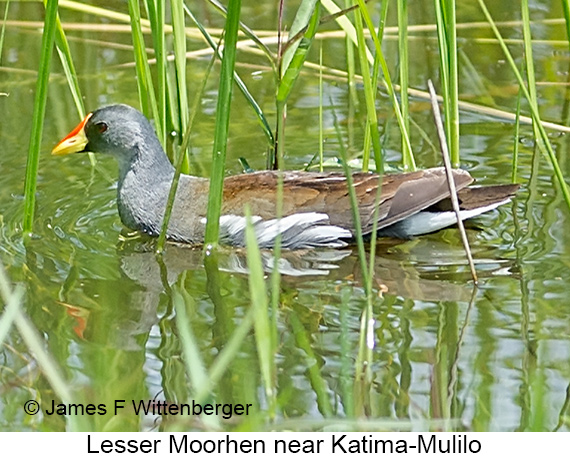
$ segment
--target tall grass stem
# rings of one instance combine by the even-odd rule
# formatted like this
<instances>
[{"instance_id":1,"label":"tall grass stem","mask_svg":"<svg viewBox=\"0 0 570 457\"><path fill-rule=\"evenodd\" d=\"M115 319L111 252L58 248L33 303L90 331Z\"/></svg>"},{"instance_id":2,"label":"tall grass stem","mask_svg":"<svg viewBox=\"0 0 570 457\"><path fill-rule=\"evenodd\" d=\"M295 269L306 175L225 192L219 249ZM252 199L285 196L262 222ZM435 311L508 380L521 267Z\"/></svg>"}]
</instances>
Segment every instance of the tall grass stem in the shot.
<instances>
[{"instance_id":1,"label":"tall grass stem","mask_svg":"<svg viewBox=\"0 0 570 457\"><path fill-rule=\"evenodd\" d=\"M219 220L221 212L223 193L223 184L225 168L225 161L229 128L230 111L236 54L236 47L241 5L241 0L229 0L225 32L225 43L222 61L218 94L213 151L212 170L210 182L205 239L205 247L217 244L219 235Z\"/></svg>"},{"instance_id":2,"label":"tall grass stem","mask_svg":"<svg viewBox=\"0 0 570 457\"><path fill-rule=\"evenodd\" d=\"M24 189L25 198L24 205L23 230L26 235L32 232L35 209L37 177L39 161L39 157L45 112L47 100L47 88L49 80L51 60L57 26L57 22L58 0L53 0L46 3L45 12L44 28L42 37L41 52L34 104L30 142L28 151Z\"/></svg>"}]
</instances>

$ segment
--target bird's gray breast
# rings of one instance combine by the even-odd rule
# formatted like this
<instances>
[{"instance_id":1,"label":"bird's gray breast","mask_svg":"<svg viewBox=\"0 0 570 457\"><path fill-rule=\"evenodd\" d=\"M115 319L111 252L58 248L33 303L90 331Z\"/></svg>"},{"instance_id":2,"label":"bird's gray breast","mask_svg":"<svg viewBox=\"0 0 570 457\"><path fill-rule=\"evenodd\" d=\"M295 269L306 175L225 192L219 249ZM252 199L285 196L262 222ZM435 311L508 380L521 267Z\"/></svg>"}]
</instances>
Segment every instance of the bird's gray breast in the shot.
<instances>
[{"instance_id":1,"label":"bird's gray breast","mask_svg":"<svg viewBox=\"0 0 570 457\"><path fill-rule=\"evenodd\" d=\"M135 173L127 173L124 178L119 182L118 191L118 199L117 201L119 214L123 224L132 229L139 230L152 236L156 236L160 233L161 223L163 218L168 192L168 188L163 183L141 182Z\"/></svg>"}]
</instances>

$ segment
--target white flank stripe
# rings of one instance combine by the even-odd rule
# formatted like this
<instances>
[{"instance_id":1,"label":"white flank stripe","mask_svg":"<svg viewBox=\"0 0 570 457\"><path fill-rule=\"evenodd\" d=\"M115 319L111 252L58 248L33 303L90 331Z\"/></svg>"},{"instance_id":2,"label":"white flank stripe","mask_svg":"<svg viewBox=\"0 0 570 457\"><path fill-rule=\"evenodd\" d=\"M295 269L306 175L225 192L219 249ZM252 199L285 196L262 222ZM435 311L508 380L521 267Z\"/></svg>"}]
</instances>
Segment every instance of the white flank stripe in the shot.
<instances>
[{"instance_id":1,"label":"white flank stripe","mask_svg":"<svg viewBox=\"0 0 570 457\"><path fill-rule=\"evenodd\" d=\"M263 248L272 248L278 235L281 235L283 248L292 249L323 247L331 247L336 248L346 246L342 238L352 238L350 231L341 227L330 225L328 215L321 213L310 212L308 213L296 213L280 219L263 220L258 216L253 216L252 220L259 246ZM230 215L220 216L220 239L224 242L232 245L241 246L245 244L245 238L246 218L242 216Z\"/></svg>"},{"instance_id":2,"label":"white flank stripe","mask_svg":"<svg viewBox=\"0 0 570 457\"><path fill-rule=\"evenodd\" d=\"M402 233L398 236L410 237L434 232L457 223L457 217L454 211L439 212L439 213L423 211L413 215L393 225L386 228L387 231L396 230ZM461 220L465 220L479 215L485 212L490 211L507 202L510 201L510 197L506 200L482 207L471 210L464 210L460 211Z\"/></svg>"}]
</instances>

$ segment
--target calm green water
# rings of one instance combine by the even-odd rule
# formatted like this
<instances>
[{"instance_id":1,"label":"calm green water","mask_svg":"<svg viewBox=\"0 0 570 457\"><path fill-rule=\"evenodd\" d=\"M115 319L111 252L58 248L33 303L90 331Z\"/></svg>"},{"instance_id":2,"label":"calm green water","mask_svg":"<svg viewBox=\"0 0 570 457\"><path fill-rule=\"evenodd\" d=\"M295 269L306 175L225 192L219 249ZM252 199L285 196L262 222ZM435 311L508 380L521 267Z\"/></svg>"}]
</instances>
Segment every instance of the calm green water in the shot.
<instances>
[{"instance_id":1,"label":"calm green water","mask_svg":"<svg viewBox=\"0 0 570 457\"><path fill-rule=\"evenodd\" d=\"M569 216L545 158L534 155L531 129L523 126L519 174L522 188L513 202L470 223L468 233L482 285L474 292L457 231L452 229L406 242L380 241L375 261L376 291L383 291L373 302L373 332L368 337L368 375L356 378L361 319L366 306L358 260L352 250L286 253L278 317L277 390L277 425L270 425L253 331L248 336L209 400L216 403L253 404L249 415L207 424L195 419L136 415L131 407L112 415L114 400L166 400L173 403L186 403L191 394L172 304L172 290L184 291L190 323L206 368L210 367L250 307L245 257L242 251L224 250L218 257L219 271L206 270L200 249L170 245L160 263L152 252L152 242L127 235L115 208L116 166L110 158L100 158L94 169L86 155L52 158L48 151L79 121L58 64L54 59L40 164L34 237L22 242L23 185L40 41L38 30L8 27L0 76L0 110L0 257L14 283L25 286L25 309L80 402L107 405L108 414L85 417L92 430L206 429L311 428L310 421L328 420L316 428L331 426L336 418L401 419L401 429L437 428L440 419L453 419L447 426L459 430L569 430L570 375L570 247ZM0 352L0 428L4 430L66 430L66 417L48 414L52 401L59 402L18 332L13 329ZM132 50L111 48L108 43L130 44L129 33L69 32L88 110L116 101L138 105L133 67L118 67L133 60ZM492 35L486 28L461 31L461 98L514 111L518 89L498 46L474 40ZM482 184L509 182L513 125L481 114L462 112L461 136L462 164ZM290 101L287 123L287 168L301 169L318 150L318 74L309 71L301 77ZM340 155L332 115L337 115L349 151L356 155L363 145L364 97L358 87L359 105L351 108L346 81L332 78L325 81L325 154L332 159ZM541 112L551 121L566 123L566 84L569 62L568 47L542 42L534 47ZM240 173L239 157L245 157L254 169L264 168L266 143L252 111L237 90L233 100L227 172ZM215 68L195 122L192 139L192 167L196 174L208 176L214 124L217 72ZM263 59L241 52L238 71L273 123L273 77ZM421 89L438 74L434 33L411 33L411 85ZM425 101L412 99L412 141L419 167L439 166L439 155L420 134L419 127L435 143L432 117ZM400 159L397 126L386 97L380 97L378 106L388 164L397 168ZM275 7L244 0L242 19L253 28L275 29ZM332 68L345 69L343 40L327 39L323 44L324 63ZM41 4L11 3L10 19L43 20ZM429 2L409 1L410 24L434 23ZM536 40L566 40L563 26L538 24L532 29ZM189 61L188 79L192 96L200 85L208 59ZM567 137L551 133L565 176L570 176ZM546 1L532 3L534 19L562 17L561 11ZM458 2L459 22L483 20L473 2ZM519 3L507 1L492 6L496 20L512 19ZM108 21L62 10L63 21L101 23ZM221 25L218 16L200 3L194 11L212 26ZM25 415L22 404L31 398L41 402L45 411L34 416ZM387 38L385 47L393 69L396 61L396 42ZM504 28L505 37L520 39L518 29ZM512 47L521 65L519 44ZM190 42L191 49L201 49L202 43Z\"/></svg>"}]
</instances>

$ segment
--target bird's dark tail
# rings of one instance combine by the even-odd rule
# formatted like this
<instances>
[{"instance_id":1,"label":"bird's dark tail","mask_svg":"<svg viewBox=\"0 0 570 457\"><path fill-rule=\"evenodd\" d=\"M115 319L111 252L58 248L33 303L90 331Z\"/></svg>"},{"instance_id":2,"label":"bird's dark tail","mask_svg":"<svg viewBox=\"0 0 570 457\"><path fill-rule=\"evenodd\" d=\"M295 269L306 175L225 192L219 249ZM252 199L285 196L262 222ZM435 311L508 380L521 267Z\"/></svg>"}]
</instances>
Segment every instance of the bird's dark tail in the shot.
<instances>
[{"instance_id":1,"label":"bird's dark tail","mask_svg":"<svg viewBox=\"0 0 570 457\"><path fill-rule=\"evenodd\" d=\"M459 205L461 210L471 210L504 202L512 198L519 188L520 184L506 184L504 185L496 185L464 188L458 192ZM452 205L449 197L437 203L426 209L426 211L436 212L443 211L452 211Z\"/></svg>"}]
</instances>

